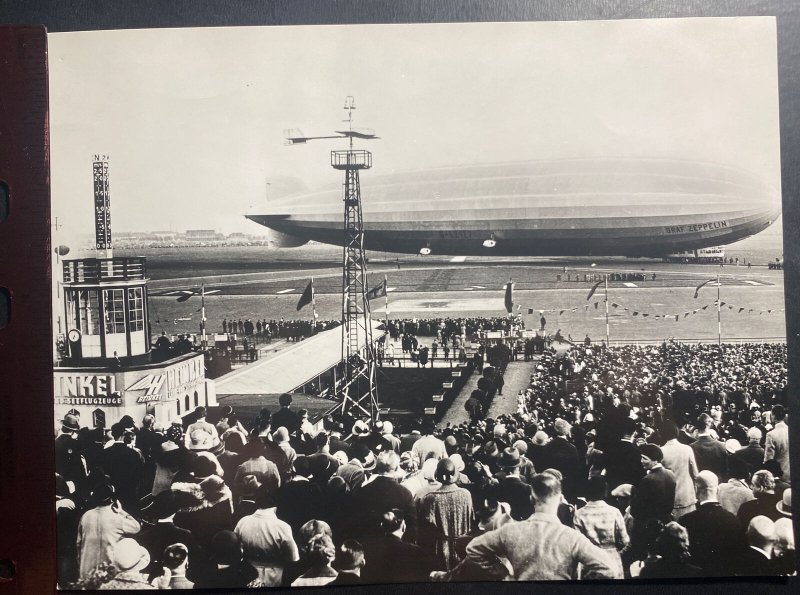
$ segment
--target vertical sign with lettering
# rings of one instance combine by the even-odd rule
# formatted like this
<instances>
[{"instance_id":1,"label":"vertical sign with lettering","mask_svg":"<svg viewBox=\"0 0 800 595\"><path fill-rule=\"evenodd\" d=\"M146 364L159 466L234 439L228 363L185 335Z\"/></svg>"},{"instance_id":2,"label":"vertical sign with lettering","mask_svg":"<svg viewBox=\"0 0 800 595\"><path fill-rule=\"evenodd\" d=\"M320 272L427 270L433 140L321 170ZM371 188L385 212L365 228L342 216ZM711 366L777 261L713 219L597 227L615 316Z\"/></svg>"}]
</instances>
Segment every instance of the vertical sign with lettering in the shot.
<instances>
[{"instance_id":1,"label":"vertical sign with lettering","mask_svg":"<svg viewBox=\"0 0 800 595\"><path fill-rule=\"evenodd\" d=\"M100 156L96 155L93 164L94 195L95 201L95 215L96 249L105 250L111 249L111 231L110 208L109 182L108 173L108 158L105 156Z\"/></svg>"}]
</instances>

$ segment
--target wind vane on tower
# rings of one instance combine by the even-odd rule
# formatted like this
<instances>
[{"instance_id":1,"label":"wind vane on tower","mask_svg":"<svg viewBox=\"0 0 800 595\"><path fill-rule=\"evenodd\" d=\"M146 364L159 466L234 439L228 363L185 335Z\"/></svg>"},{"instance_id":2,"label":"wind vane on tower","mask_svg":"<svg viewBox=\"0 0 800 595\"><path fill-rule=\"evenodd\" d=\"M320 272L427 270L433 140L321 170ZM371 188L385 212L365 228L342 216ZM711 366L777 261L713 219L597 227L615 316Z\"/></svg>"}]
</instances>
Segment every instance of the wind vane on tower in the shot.
<instances>
[{"instance_id":1,"label":"wind vane on tower","mask_svg":"<svg viewBox=\"0 0 800 595\"><path fill-rule=\"evenodd\" d=\"M342 279L342 360L345 370L344 378L335 386L335 393L339 401L329 412L337 411L357 417L369 416L373 421L380 415L376 383L376 359L373 341L368 291L359 172L372 167L372 156L370 151L353 149L354 138L370 140L379 138L370 130L353 130L352 117L355 109L354 97L348 96L345 101L347 130L335 131L336 135L307 137L298 130L292 129L285 132L287 145L305 144L308 140L349 138L349 149L331 151L331 167L345 172L343 197L344 211L343 221L344 249Z\"/></svg>"}]
</instances>

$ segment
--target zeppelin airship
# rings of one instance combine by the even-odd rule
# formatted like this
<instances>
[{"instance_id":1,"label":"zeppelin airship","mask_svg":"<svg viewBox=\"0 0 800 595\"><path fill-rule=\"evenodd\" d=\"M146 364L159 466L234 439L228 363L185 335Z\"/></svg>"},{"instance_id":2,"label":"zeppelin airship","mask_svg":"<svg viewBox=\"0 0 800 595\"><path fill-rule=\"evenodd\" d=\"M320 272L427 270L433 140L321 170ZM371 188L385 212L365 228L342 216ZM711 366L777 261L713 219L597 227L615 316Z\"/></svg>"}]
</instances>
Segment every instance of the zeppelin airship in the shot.
<instances>
[{"instance_id":1,"label":"zeppelin airship","mask_svg":"<svg viewBox=\"0 0 800 595\"><path fill-rule=\"evenodd\" d=\"M660 257L672 253L728 244L758 233L773 223L781 214L779 190L740 169L719 164L651 158L604 158L600 159L565 159L446 167L380 175L365 171L360 174L365 248L378 251L466 256L643 256ZM273 230L277 245L295 247L311 241L343 246L343 194L341 182L325 188L272 201L267 212L246 217Z\"/></svg>"}]
</instances>

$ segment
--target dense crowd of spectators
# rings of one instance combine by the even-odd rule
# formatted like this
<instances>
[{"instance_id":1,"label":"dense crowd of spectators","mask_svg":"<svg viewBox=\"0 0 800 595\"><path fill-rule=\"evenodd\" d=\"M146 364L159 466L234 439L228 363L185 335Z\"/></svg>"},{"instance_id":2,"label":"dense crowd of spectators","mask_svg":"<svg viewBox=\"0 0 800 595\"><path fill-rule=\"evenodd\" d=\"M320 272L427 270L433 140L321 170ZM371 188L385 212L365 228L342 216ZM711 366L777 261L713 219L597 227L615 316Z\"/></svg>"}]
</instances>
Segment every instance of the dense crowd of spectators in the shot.
<instances>
[{"instance_id":1,"label":"dense crowd of spectators","mask_svg":"<svg viewBox=\"0 0 800 595\"><path fill-rule=\"evenodd\" d=\"M251 341L270 342L274 339L290 341L299 341L315 334L335 327L341 324L339 320L318 320L313 323L309 320L285 319L276 320L258 319L254 322L251 318L243 319L230 319L224 318L221 327L222 333L247 338Z\"/></svg>"},{"instance_id":2,"label":"dense crowd of spectators","mask_svg":"<svg viewBox=\"0 0 800 595\"><path fill-rule=\"evenodd\" d=\"M428 337L436 337L439 344L446 343L456 336L460 336L462 340L486 331L508 331L524 328L524 322L519 318L510 319L506 317L447 317L416 319L388 319L386 328L393 339L397 339L405 334Z\"/></svg>"},{"instance_id":3,"label":"dense crowd of spectators","mask_svg":"<svg viewBox=\"0 0 800 595\"><path fill-rule=\"evenodd\" d=\"M264 411L246 427L229 407L216 412L213 425L201 407L185 423L158 430L149 415L139 425L127 416L107 430L84 428L76 411L64 416L56 442L60 585L84 588L184 588L375 583L435 580L530 580L751 575L787 575L795 572L789 481L785 345L689 345L666 343L661 346L608 348L581 344L561 356L549 351L539 358L528 389L516 396L516 413L439 428L424 420L396 430L390 422L325 418L321 427L310 424L307 412L292 410L290 394L281 396L279 411Z\"/></svg>"}]
</instances>

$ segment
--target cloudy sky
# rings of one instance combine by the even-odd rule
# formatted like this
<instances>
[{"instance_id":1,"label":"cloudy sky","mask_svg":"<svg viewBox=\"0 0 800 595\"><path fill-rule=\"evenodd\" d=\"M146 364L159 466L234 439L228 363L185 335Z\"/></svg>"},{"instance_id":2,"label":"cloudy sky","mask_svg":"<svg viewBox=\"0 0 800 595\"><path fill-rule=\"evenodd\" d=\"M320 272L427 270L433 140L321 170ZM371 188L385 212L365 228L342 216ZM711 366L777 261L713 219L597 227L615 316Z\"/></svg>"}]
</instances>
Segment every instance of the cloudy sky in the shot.
<instances>
[{"instance_id":1,"label":"cloudy sky","mask_svg":"<svg viewBox=\"0 0 800 595\"><path fill-rule=\"evenodd\" d=\"M302 187L312 188L338 181L341 175L329 167L329 150L343 147L330 140L302 146L283 146L284 129L299 128L307 135L328 134L342 126L344 97L355 96L355 126L371 127L382 139L370 142L375 167L361 177L366 190L370 174L453 164L591 156L655 156L709 161L741 167L780 189L776 38L774 18L751 18L589 22L177 29L60 33L49 35L53 215L59 217L59 243L93 231L91 160L94 153L110 154L112 227L119 231L209 228L257 233L264 230L242 216L257 211L270 199Z\"/></svg>"}]
</instances>

